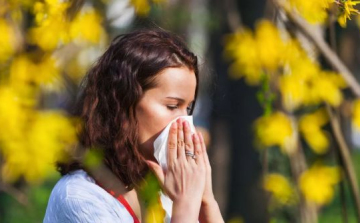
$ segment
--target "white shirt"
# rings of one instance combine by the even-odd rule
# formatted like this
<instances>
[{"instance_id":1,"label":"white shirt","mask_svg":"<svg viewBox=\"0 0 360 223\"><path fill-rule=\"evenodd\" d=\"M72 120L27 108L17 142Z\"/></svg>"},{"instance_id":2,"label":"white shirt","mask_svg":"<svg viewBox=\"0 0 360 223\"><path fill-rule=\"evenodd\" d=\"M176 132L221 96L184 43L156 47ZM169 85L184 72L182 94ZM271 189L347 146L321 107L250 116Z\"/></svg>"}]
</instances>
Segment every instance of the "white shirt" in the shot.
<instances>
[{"instance_id":1,"label":"white shirt","mask_svg":"<svg viewBox=\"0 0 360 223\"><path fill-rule=\"evenodd\" d=\"M77 170L62 177L54 187L50 196L43 223L86 223L105 222L130 223L134 222L133 218L124 206L120 202L107 192L96 184L93 178L88 175L84 170Z\"/></svg>"}]
</instances>

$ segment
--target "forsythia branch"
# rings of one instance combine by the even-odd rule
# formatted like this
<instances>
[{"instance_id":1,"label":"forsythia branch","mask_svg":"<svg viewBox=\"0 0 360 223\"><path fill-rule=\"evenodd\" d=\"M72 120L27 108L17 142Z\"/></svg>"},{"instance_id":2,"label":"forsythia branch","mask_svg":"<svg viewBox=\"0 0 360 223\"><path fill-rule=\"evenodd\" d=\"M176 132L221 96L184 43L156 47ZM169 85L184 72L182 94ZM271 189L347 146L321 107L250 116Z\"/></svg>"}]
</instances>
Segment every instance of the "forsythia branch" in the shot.
<instances>
[{"instance_id":1,"label":"forsythia branch","mask_svg":"<svg viewBox=\"0 0 360 223\"><path fill-rule=\"evenodd\" d=\"M349 69L345 66L336 53L333 52L330 47L323 38L310 30L308 24L298 16L296 14L292 13L287 10L276 0L273 0L274 4L280 8L285 12L286 16L307 38L314 43L314 44L323 55L330 64L342 75L344 79L347 83L350 88L357 97L360 97L360 86L354 76Z\"/></svg>"}]
</instances>

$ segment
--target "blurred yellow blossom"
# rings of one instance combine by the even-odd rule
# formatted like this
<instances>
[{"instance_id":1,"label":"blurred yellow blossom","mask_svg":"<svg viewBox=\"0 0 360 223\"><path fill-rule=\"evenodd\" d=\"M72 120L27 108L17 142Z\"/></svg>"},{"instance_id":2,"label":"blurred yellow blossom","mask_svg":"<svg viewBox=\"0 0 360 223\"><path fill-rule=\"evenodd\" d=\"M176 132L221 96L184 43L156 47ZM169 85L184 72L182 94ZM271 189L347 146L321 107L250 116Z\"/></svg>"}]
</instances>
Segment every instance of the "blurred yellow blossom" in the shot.
<instances>
[{"instance_id":1,"label":"blurred yellow blossom","mask_svg":"<svg viewBox=\"0 0 360 223\"><path fill-rule=\"evenodd\" d=\"M279 88L282 94L282 101L283 105L286 110L291 111L299 107L304 104L304 103L308 97L309 90L305 80L295 75L285 75L280 77L279 82Z\"/></svg>"},{"instance_id":2,"label":"blurred yellow blossom","mask_svg":"<svg viewBox=\"0 0 360 223\"><path fill-rule=\"evenodd\" d=\"M151 6L151 2L156 4L160 4L166 2L166 0L151 0L153 1L147 0L130 0L131 5L134 7L136 13L141 16L146 16L150 12Z\"/></svg>"},{"instance_id":3,"label":"blurred yellow blossom","mask_svg":"<svg viewBox=\"0 0 360 223\"><path fill-rule=\"evenodd\" d=\"M12 140L15 138L10 137L3 139L5 145L2 149L5 160L2 169L2 176L5 181L11 182L23 175L28 182L35 182L44 178L53 170L53 166L56 160L64 157L64 153L68 147L75 144L77 139L74 125L70 119L60 112L56 111L36 112L28 124L27 130L22 132L22 136L16 140Z\"/></svg>"},{"instance_id":4,"label":"blurred yellow blossom","mask_svg":"<svg viewBox=\"0 0 360 223\"><path fill-rule=\"evenodd\" d=\"M261 20L256 25L255 34L251 30L245 29L230 35L226 38L225 55L230 58L234 59L234 61L230 68L230 73L234 78L244 76L248 84L255 85L259 84L261 79L261 75L276 72L283 64L283 53L285 49L285 43L282 39L279 31L276 26L267 20Z\"/></svg>"},{"instance_id":5,"label":"blurred yellow blossom","mask_svg":"<svg viewBox=\"0 0 360 223\"><path fill-rule=\"evenodd\" d=\"M102 21L100 15L93 9L92 8L79 12L71 23L70 28L70 38L76 40L76 39L84 41L87 41L91 43L98 43L100 39L101 35L105 33L101 24Z\"/></svg>"},{"instance_id":6,"label":"blurred yellow blossom","mask_svg":"<svg viewBox=\"0 0 360 223\"><path fill-rule=\"evenodd\" d=\"M325 131L321 129L326 123L328 123L329 119L325 109L320 109L312 113L308 114L307 114L301 117L299 121L299 127L302 134L309 145L313 150L315 152L319 154L323 154L328 151L329 141Z\"/></svg>"},{"instance_id":7,"label":"blurred yellow blossom","mask_svg":"<svg viewBox=\"0 0 360 223\"><path fill-rule=\"evenodd\" d=\"M29 41L34 44L39 45L42 49L47 50L52 50L56 48L61 44L66 44L70 40L68 34L69 26L69 22L66 16L66 11L69 6L69 2L51 1L47 0L44 4L39 2L34 5L35 21L36 19L37 25L31 28L28 34Z\"/></svg>"},{"instance_id":8,"label":"blurred yellow blossom","mask_svg":"<svg viewBox=\"0 0 360 223\"><path fill-rule=\"evenodd\" d=\"M0 86L0 126L3 126L0 129L0 142L8 138L19 139L22 137L22 131L24 131L26 120L26 108L23 104L20 97L15 90L8 86Z\"/></svg>"},{"instance_id":9,"label":"blurred yellow blossom","mask_svg":"<svg viewBox=\"0 0 360 223\"><path fill-rule=\"evenodd\" d=\"M281 60L285 45L281 38L280 33L276 26L268 20L262 20L256 24L256 29L255 38L257 43L256 46L258 54L258 59L261 63L263 67L271 72L277 70L281 64ZM244 56L246 55L241 55Z\"/></svg>"},{"instance_id":10,"label":"blurred yellow blossom","mask_svg":"<svg viewBox=\"0 0 360 223\"><path fill-rule=\"evenodd\" d=\"M279 78L279 87L282 97L282 102L285 109L289 111L292 111L304 105L315 105L322 102L326 102L333 106L337 106L341 103L343 98L341 90L347 86L346 83L340 74L334 72L321 70L321 67L316 63L306 56L306 54L299 49L297 55L300 57L287 58L289 62L284 75Z\"/></svg>"},{"instance_id":11,"label":"blurred yellow blossom","mask_svg":"<svg viewBox=\"0 0 360 223\"><path fill-rule=\"evenodd\" d=\"M148 14L150 10L150 5L149 0L130 0L131 3L135 9L136 13L139 15L144 16Z\"/></svg>"},{"instance_id":12,"label":"blurred yellow blossom","mask_svg":"<svg viewBox=\"0 0 360 223\"><path fill-rule=\"evenodd\" d=\"M299 181L299 186L301 191L305 198L308 202L312 202L320 206L329 203L332 199L334 195L334 185L341 181L341 172L339 167L335 167L325 166L318 163L307 170L301 174Z\"/></svg>"},{"instance_id":13,"label":"blurred yellow blossom","mask_svg":"<svg viewBox=\"0 0 360 223\"><path fill-rule=\"evenodd\" d=\"M334 1L335 0L318 0L314 1L300 0L289 0L290 5L298 11L308 22L313 23L324 23L326 20L328 16L327 10Z\"/></svg>"},{"instance_id":14,"label":"blurred yellow blossom","mask_svg":"<svg viewBox=\"0 0 360 223\"><path fill-rule=\"evenodd\" d=\"M5 19L1 18L0 19L0 34L1 32L0 39L0 62L7 60L10 57L14 54L15 50L15 42L14 44L15 36L15 32L13 28L11 26Z\"/></svg>"},{"instance_id":15,"label":"blurred yellow blossom","mask_svg":"<svg viewBox=\"0 0 360 223\"><path fill-rule=\"evenodd\" d=\"M340 82L335 82L331 76L329 75L333 75L332 73L322 72L320 72L319 75L312 80L312 84L313 84L311 89L313 94L312 96L319 99L321 101L323 101L328 103L333 106L339 106L343 99L341 89L344 83Z\"/></svg>"},{"instance_id":16,"label":"blurred yellow blossom","mask_svg":"<svg viewBox=\"0 0 360 223\"><path fill-rule=\"evenodd\" d=\"M246 29L243 31L239 31L231 35L228 35L226 39L225 52L225 56L235 59L230 68L230 75L235 78L244 77L246 82L251 85L255 85L259 83L261 78L262 72L261 64L259 60L258 55L255 38L253 34L250 30Z\"/></svg>"},{"instance_id":17,"label":"blurred yellow blossom","mask_svg":"<svg viewBox=\"0 0 360 223\"><path fill-rule=\"evenodd\" d=\"M153 223L164 222L165 214L165 212L159 200L158 202L154 202L150 204L146 211L146 221L144 222Z\"/></svg>"},{"instance_id":18,"label":"blurred yellow blossom","mask_svg":"<svg viewBox=\"0 0 360 223\"><path fill-rule=\"evenodd\" d=\"M60 72L58 67L54 58L50 56L45 56L36 59L40 60L36 63L32 61L29 55L20 55L14 59L11 65L10 70L10 83L14 86L18 86L17 89L21 90L28 85L31 87L34 87L42 85L48 87L52 89L57 89L60 82Z\"/></svg>"},{"instance_id":19,"label":"blurred yellow blossom","mask_svg":"<svg viewBox=\"0 0 360 223\"><path fill-rule=\"evenodd\" d=\"M346 1L337 1L338 4L341 10L341 12L338 18L338 22L342 27L346 27L347 19L351 20L351 17L349 17L353 14L357 14L358 16L360 12L356 9L353 7L360 3L360 1L344 0Z\"/></svg>"},{"instance_id":20,"label":"blurred yellow blossom","mask_svg":"<svg viewBox=\"0 0 360 223\"><path fill-rule=\"evenodd\" d=\"M352 120L354 124L355 127L359 130L360 130L360 99L358 99L353 102L352 115Z\"/></svg>"},{"instance_id":21,"label":"blurred yellow blossom","mask_svg":"<svg viewBox=\"0 0 360 223\"><path fill-rule=\"evenodd\" d=\"M263 146L269 147L272 146L280 146L280 147L284 153L292 153L296 147L296 132L294 129L294 124L292 120L282 112L277 112L267 116L261 117L255 121L255 131L257 138Z\"/></svg>"},{"instance_id":22,"label":"blurred yellow blossom","mask_svg":"<svg viewBox=\"0 0 360 223\"><path fill-rule=\"evenodd\" d=\"M289 182L283 175L275 173L270 173L272 174L267 174L264 179L263 185L264 189L272 194L272 201L277 204L284 205L289 205L294 204L295 200L295 193L290 183Z\"/></svg>"}]
</instances>

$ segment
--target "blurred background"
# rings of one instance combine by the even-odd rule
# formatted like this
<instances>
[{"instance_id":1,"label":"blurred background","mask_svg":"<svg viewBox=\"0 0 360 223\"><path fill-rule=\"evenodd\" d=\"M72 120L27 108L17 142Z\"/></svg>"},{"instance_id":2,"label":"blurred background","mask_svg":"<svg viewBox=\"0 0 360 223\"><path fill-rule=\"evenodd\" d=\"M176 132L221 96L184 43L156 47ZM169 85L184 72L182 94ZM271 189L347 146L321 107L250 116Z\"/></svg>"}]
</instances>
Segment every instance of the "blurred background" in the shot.
<instances>
[{"instance_id":1,"label":"blurred background","mask_svg":"<svg viewBox=\"0 0 360 223\"><path fill-rule=\"evenodd\" d=\"M80 121L70 115L80 82L88 69L105 50L115 36L141 28L162 28L180 35L199 59L201 72L199 97L194 116L196 126L206 137L213 175L213 190L225 220L230 223L285 222L360 222L359 180L360 176L360 124L359 77L360 66L359 27L360 19L356 1L344 0L302 1L298 0L269 1L263 0L5 0L0 1L0 222L42 222L51 190L60 177L55 168L55 161L63 158L72 146L76 144L76 124Z\"/></svg>"}]
</instances>

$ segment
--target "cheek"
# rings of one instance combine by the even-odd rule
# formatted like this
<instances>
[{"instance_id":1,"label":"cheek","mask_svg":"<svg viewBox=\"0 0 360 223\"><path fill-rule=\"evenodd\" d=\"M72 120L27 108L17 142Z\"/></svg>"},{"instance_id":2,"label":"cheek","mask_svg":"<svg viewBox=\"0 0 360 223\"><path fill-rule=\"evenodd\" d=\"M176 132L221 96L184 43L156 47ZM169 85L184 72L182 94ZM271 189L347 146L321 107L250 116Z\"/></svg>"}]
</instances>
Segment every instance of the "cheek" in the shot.
<instances>
[{"instance_id":1,"label":"cheek","mask_svg":"<svg viewBox=\"0 0 360 223\"><path fill-rule=\"evenodd\" d=\"M159 106L152 105L154 106L150 106L144 107L140 109L139 110L137 114L138 118L140 143L142 143L159 134L173 118L177 117L173 115L172 116L172 112L162 105L157 105Z\"/></svg>"}]
</instances>

